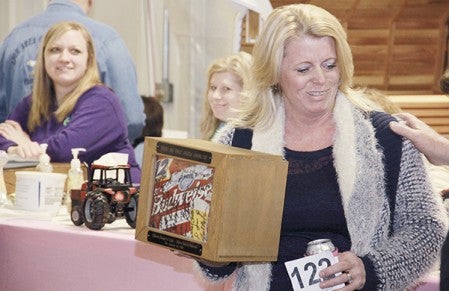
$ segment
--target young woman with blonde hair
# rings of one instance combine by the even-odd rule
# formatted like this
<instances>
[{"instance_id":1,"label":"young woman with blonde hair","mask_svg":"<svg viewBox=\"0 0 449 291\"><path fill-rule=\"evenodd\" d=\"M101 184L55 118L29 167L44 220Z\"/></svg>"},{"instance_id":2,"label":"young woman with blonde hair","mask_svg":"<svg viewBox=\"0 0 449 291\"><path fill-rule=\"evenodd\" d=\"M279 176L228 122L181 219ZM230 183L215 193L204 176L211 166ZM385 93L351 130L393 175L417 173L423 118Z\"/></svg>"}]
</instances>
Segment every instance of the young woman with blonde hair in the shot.
<instances>
[{"instance_id":1,"label":"young woman with blonde hair","mask_svg":"<svg viewBox=\"0 0 449 291\"><path fill-rule=\"evenodd\" d=\"M111 152L128 153L128 160L132 168L133 182L140 182L140 169L136 163L133 148L129 142L126 121L119 99L110 88L101 83L98 70L92 37L89 33L81 24L74 22L62 22L56 24L49 29L41 43L35 68L32 94L20 102L4 123L0 123L0 149L12 154L16 154L23 158L32 158L41 155L39 143L48 143L47 151L53 162L68 162L72 159L71 148L85 148L86 152L81 152L79 158L87 163L91 163L105 154Z\"/></svg>"},{"instance_id":2,"label":"young woman with blonde hair","mask_svg":"<svg viewBox=\"0 0 449 291\"><path fill-rule=\"evenodd\" d=\"M212 139L217 130L231 118L235 118L241 101L240 95L245 85L249 80L249 70L252 58L250 54L242 51L225 57L214 60L209 67L208 72L208 79L206 92L203 107L203 112L200 126L202 138L208 140Z\"/></svg>"}]
</instances>

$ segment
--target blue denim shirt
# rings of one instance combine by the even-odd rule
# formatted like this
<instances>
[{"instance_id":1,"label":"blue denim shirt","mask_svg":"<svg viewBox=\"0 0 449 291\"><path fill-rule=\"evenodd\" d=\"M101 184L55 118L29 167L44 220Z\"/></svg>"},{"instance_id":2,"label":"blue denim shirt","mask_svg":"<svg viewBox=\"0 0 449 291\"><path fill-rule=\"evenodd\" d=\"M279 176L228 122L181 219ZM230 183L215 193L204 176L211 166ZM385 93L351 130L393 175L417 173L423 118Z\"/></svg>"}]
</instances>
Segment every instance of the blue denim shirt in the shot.
<instances>
[{"instance_id":1,"label":"blue denim shirt","mask_svg":"<svg viewBox=\"0 0 449 291\"><path fill-rule=\"evenodd\" d=\"M40 42L46 32L53 24L63 21L75 21L84 25L90 32L94 40L98 65L102 81L108 86L119 96L128 124L128 137L131 142L141 134L145 118L142 102L138 92L136 70L131 56L124 42L116 31L109 26L89 18L79 6L70 0L54 0L49 3L45 11L16 26L5 39L0 48L0 122L4 121L8 115L23 98L30 95L33 81L33 69Z\"/></svg>"}]
</instances>

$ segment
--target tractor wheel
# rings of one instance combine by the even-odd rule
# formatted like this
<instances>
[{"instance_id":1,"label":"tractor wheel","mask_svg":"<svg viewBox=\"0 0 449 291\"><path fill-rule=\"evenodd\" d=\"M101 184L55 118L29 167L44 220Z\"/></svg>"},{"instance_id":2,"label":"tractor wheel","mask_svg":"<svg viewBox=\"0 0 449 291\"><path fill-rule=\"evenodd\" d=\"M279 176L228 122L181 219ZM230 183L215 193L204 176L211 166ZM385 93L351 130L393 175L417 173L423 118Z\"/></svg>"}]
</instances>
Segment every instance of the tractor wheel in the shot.
<instances>
[{"instance_id":1,"label":"tractor wheel","mask_svg":"<svg viewBox=\"0 0 449 291\"><path fill-rule=\"evenodd\" d=\"M89 192L86 196L83 206L85 223L88 228L94 230L99 230L106 224L107 218L109 214L109 210L108 201L106 196L100 192Z\"/></svg>"},{"instance_id":2,"label":"tractor wheel","mask_svg":"<svg viewBox=\"0 0 449 291\"><path fill-rule=\"evenodd\" d=\"M71 219L74 224L74 225L79 226L83 224L84 222L84 220L82 210L80 206L78 205L74 206L73 206L71 210Z\"/></svg>"},{"instance_id":3,"label":"tractor wheel","mask_svg":"<svg viewBox=\"0 0 449 291\"><path fill-rule=\"evenodd\" d=\"M107 221L105 221L109 224L112 223L116 220L116 216L115 213L112 213L110 212L107 218Z\"/></svg>"},{"instance_id":4,"label":"tractor wheel","mask_svg":"<svg viewBox=\"0 0 449 291\"><path fill-rule=\"evenodd\" d=\"M125 211L125 215L126 221L130 227L135 228L136 226L137 215L138 203L139 194L137 193L132 196L129 203L126 205L127 211Z\"/></svg>"}]
</instances>

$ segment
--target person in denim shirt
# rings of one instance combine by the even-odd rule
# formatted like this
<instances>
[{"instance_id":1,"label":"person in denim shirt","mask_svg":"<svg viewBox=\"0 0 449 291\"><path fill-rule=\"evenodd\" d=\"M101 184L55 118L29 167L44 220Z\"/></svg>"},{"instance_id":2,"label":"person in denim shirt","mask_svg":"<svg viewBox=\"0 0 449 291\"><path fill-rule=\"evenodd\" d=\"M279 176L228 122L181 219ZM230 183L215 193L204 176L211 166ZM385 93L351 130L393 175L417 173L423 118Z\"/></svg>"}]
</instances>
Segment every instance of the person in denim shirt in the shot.
<instances>
[{"instance_id":1,"label":"person in denim shirt","mask_svg":"<svg viewBox=\"0 0 449 291\"><path fill-rule=\"evenodd\" d=\"M52 0L43 12L16 26L5 39L0 48L0 122L4 121L20 101L31 93L33 78L33 71L39 44L43 36L51 26L58 22L65 21L75 21L84 25L93 37L97 56L97 61L100 72L101 81L110 87L119 97L125 114L128 127L128 137L131 142L140 135L144 124L145 117L137 86L137 77L134 63L125 43L114 29L107 25L94 20L87 16L87 12L92 5L93 0Z\"/></svg>"},{"instance_id":2,"label":"person in denim shirt","mask_svg":"<svg viewBox=\"0 0 449 291\"><path fill-rule=\"evenodd\" d=\"M240 103L240 94L248 80L250 78L249 71L252 60L251 54L242 51L216 59L211 63L208 69L207 76L208 80L203 105L203 111L200 126L202 139L212 140L216 132L230 119L235 117Z\"/></svg>"},{"instance_id":3,"label":"person in denim shirt","mask_svg":"<svg viewBox=\"0 0 449 291\"><path fill-rule=\"evenodd\" d=\"M31 95L21 100L5 122L0 123L0 150L26 159L39 157L42 151L39 145L44 143L48 145L46 151L52 162L67 163L71 161L72 157L71 148L83 148L87 150L79 156L81 161L90 164L109 153L122 153L127 155L131 170L132 182L140 183L140 169L136 161L133 149L128 139L125 118L118 96L100 81L94 46L91 36L84 26L76 22L59 22L50 28L44 37L40 46L33 77L33 89Z\"/></svg>"}]
</instances>

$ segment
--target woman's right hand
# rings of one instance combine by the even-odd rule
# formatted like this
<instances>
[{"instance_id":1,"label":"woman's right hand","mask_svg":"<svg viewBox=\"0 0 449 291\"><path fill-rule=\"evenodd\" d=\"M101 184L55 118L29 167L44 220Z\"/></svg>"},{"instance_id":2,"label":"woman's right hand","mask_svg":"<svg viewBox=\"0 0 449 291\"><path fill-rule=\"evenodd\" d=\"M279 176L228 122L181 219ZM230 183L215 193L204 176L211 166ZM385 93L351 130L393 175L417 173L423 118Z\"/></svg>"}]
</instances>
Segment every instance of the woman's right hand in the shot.
<instances>
[{"instance_id":1,"label":"woman's right hand","mask_svg":"<svg viewBox=\"0 0 449 291\"><path fill-rule=\"evenodd\" d=\"M397 122L391 122L390 127L394 132L411 140L411 141L419 151L423 153L432 164L439 165L449 164L449 140L436 132L435 130L412 114L404 112L404 113L393 114L394 116L400 118L401 121Z\"/></svg>"}]
</instances>

